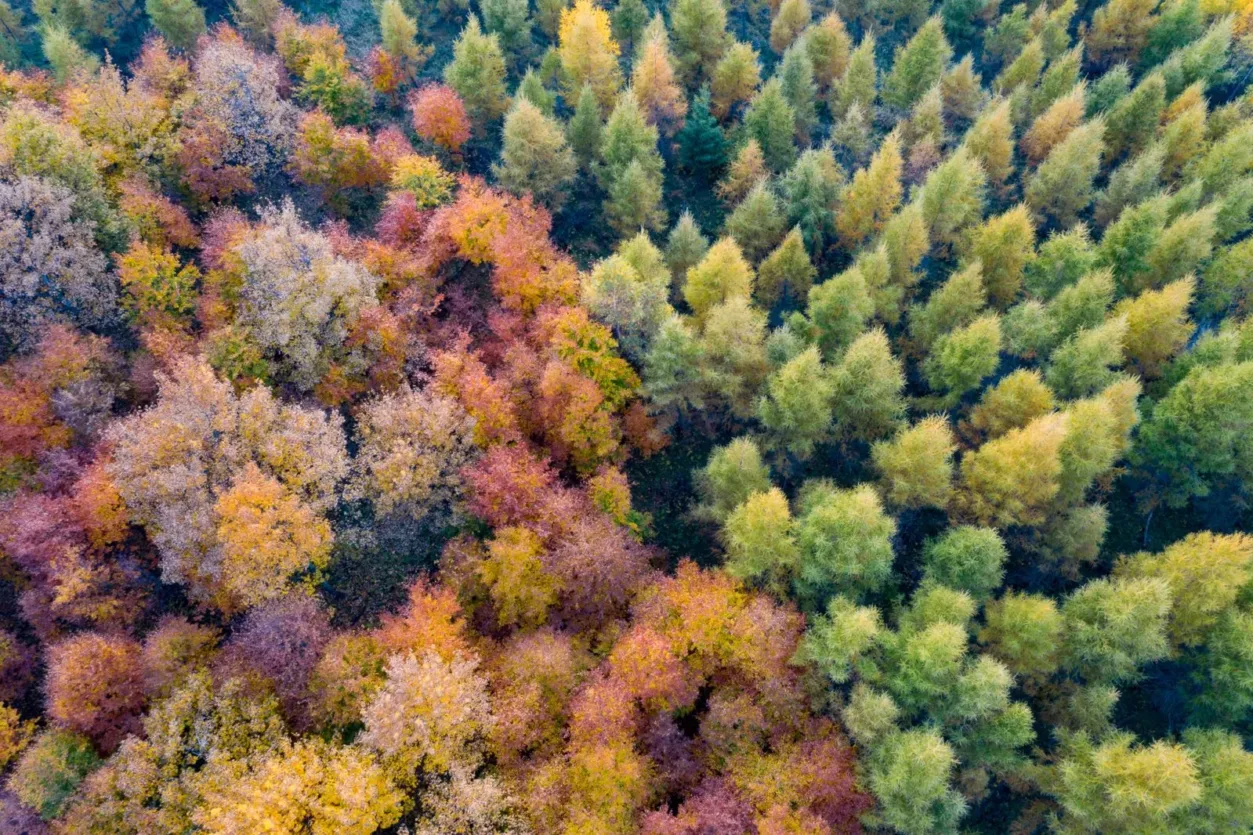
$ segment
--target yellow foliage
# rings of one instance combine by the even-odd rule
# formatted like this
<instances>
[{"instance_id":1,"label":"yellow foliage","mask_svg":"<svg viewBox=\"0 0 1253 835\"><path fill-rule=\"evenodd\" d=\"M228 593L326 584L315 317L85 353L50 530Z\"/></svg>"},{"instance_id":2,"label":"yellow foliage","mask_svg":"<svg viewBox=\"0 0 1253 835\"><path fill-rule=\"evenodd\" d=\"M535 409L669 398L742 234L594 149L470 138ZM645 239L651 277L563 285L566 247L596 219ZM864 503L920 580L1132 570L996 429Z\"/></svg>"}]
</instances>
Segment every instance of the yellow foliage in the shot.
<instances>
[{"instance_id":1,"label":"yellow foliage","mask_svg":"<svg viewBox=\"0 0 1253 835\"><path fill-rule=\"evenodd\" d=\"M858 171L844 194L836 224L842 243L852 250L868 237L879 233L900 202L902 194L901 180L902 162L899 137L894 131L884 141L868 166Z\"/></svg>"},{"instance_id":2,"label":"yellow foliage","mask_svg":"<svg viewBox=\"0 0 1253 835\"><path fill-rule=\"evenodd\" d=\"M1059 452L1067 434L1068 420L1063 414L1053 413L1036 419L1025 427L1013 429L965 456L961 465L963 484L961 502L973 518L981 523L1001 526L1020 525L1037 525L1045 521L1048 505L1060 488L1061 462Z\"/></svg>"},{"instance_id":3,"label":"yellow foliage","mask_svg":"<svg viewBox=\"0 0 1253 835\"><path fill-rule=\"evenodd\" d=\"M234 606L249 607L280 596L293 589L292 576L312 568L313 572L300 579L297 585L311 592L317 574L329 561L332 539L331 526L277 480L262 473L256 465L249 462L232 487L217 500L215 510L219 518L217 532L221 550L221 576L227 599L221 600L219 605L228 610Z\"/></svg>"},{"instance_id":4,"label":"yellow foliage","mask_svg":"<svg viewBox=\"0 0 1253 835\"><path fill-rule=\"evenodd\" d=\"M414 195L418 208L423 209L434 208L446 203L451 199L455 183L453 176L444 170L434 158L416 154L406 154L395 161L391 178L391 187L396 190L408 191Z\"/></svg>"},{"instance_id":5,"label":"yellow foliage","mask_svg":"<svg viewBox=\"0 0 1253 835\"><path fill-rule=\"evenodd\" d=\"M574 5L562 11L559 29L559 53L565 78L568 101L574 101L585 84L590 84L603 110L608 110L613 104L622 79L618 63L619 47L612 35L609 14L589 0L577 0Z\"/></svg>"},{"instance_id":6,"label":"yellow foliage","mask_svg":"<svg viewBox=\"0 0 1253 835\"><path fill-rule=\"evenodd\" d=\"M1022 148L1030 164L1037 165L1047 157L1050 151L1064 140L1083 120L1085 111L1085 87L1081 84L1073 88L1071 92L1054 102L1034 122L1022 140Z\"/></svg>"},{"instance_id":7,"label":"yellow foliage","mask_svg":"<svg viewBox=\"0 0 1253 835\"><path fill-rule=\"evenodd\" d=\"M208 835L367 835L395 824L408 801L405 795L389 780L375 760L358 747L333 745L315 739L282 746L243 762L230 760L210 765L198 782L204 799L194 815L194 822Z\"/></svg>"},{"instance_id":8,"label":"yellow foliage","mask_svg":"<svg viewBox=\"0 0 1253 835\"><path fill-rule=\"evenodd\" d=\"M522 527L506 527L496 531L495 537L488 545L488 557L478 566L479 575L488 589L496 608L497 618L502 626L537 626L544 622L549 608L557 601L558 581L544 570L541 558L543 551L542 542L534 532Z\"/></svg>"}]
</instances>

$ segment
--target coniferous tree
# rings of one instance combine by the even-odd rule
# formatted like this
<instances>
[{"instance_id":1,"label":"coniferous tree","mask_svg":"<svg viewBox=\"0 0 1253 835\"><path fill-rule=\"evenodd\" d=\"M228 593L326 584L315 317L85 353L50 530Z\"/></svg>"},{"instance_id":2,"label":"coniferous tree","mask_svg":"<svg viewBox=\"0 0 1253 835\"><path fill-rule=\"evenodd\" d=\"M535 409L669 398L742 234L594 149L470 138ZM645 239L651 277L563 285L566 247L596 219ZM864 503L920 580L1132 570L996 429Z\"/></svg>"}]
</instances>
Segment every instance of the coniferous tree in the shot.
<instances>
[{"instance_id":1,"label":"coniferous tree","mask_svg":"<svg viewBox=\"0 0 1253 835\"><path fill-rule=\"evenodd\" d=\"M943 26L940 17L933 17L914 35L906 45L900 48L894 58L892 68L884 82L883 98L885 103L906 110L912 107L942 76L952 55L952 49L944 35Z\"/></svg>"},{"instance_id":2,"label":"coniferous tree","mask_svg":"<svg viewBox=\"0 0 1253 835\"><path fill-rule=\"evenodd\" d=\"M676 137L679 147L679 162L684 169L709 181L714 181L727 163L727 141L710 110L710 93L706 86L694 97L691 109L683 126Z\"/></svg>"},{"instance_id":3,"label":"coniferous tree","mask_svg":"<svg viewBox=\"0 0 1253 835\"><path fill-rule=\"evenodd\" d=\"M477 130L482 131L486 123L493 121L505 113L508 101L504 81L506 72L503 54L496 36L483 33L477 18L472 15L454 45L454 59L444 70L444 80L463 100Z\"/></svg>"},{"instance_id":4,"label":"coniferous tree","mask_svg":"<svg viewBox=\"0 0 1253 835\"><path fill-rule=\"evenodd\" d=\"M759 145L767 166L776 173L786 170L795 159L796 150L793 138L796 121L795 111L784 93L780 79L776 77L769 80L751 101L744 117L744 125L747 132Z\"/></svg>"}]
</instances>

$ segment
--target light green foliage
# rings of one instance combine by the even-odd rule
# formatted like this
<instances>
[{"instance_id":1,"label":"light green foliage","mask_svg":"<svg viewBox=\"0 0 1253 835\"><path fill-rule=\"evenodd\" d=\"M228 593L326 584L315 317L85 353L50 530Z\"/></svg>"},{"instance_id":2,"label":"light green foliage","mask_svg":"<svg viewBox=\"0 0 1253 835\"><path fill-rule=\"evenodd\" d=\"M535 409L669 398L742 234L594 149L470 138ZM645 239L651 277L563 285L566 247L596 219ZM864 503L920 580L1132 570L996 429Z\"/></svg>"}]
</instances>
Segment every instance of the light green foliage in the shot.
<instances>
[{"instance_id":1,"label":"light green foliage","mask_svg":"<svg viewBox=\"0 0 1253 835\"><path fill-rule=\"evenodd\" d=\"M1243 362L1238 364L1195 368L1158 403L1139 432L1134 458L1152 477L1147 496L1165 500L1173 506L1183 506L1191 496L1204 496L1225 483L1243 488L1253 476L1253 448L1245 441L1253 427L1253 363Z\"/></svg>"},{"instance_id":2,"label":"light green foliage","mask_svg":"<svg viewBox=\"0 0 1253 835\"><path fill-rule=\"evenodd\" d=\"M602 164L598 172L603 186L609 190L622 178L633 162L639 162L646 174L660 182L663 162L657 150L658 130L648 122L633 92L628 89L619 94L616 104L605 125L600 148Z\"/></svg>"},{"instance_id":3,"label":"light green foliage","mask_svg":"<svg viewBox=\"0 0 1253 835\"><path fill-rule=\"evenodd\" d=\"M1155 134L1166 99L1166 85L1161 75L1155 73L1142 80L1131 93L1120 100L1105 116L1105 153L1107 161L1133 155L1142 150Z\"/></svg>"},{"instance_id":4,"label":"light green foliage","mask_svg":"<svg viewBox=\"0 0 1253 835\"><path fill-rule=\"evenodd\" d=\"M672 315L662 323L643 360L642 370L643 388L652 403L672 418L676 412L685 414L705 407L706 382L703 371L705 359L704 348L697 334L683 317Z\"/></svg>"},{"instance_id":5,"label":"light green foliage","mask_svg":"<svg viewBox=\"0 0 1253 835\"><path fill-rule=\"evenodd\" d=\"M893 355L886 335L882 329L876 328L861 335L852 343L831 371L834 411L835 431L839 438L873 441L890 436L900 426L905 414L905 403L902 394L905 383L904 371L900 360Z\"/></svg>"},{"instance_id":6,"label":"light green foliage","mask_svg":"<svg viewBox=\"0 0 1253 835\"><path fill-rule=\"evenodd\" d=\"M505 84L505 61L497 36L483 33L477 18L472 14L454 45L453 61L444 69L444 80L464 101L467 112L478 130L482 130L485 125L501 117L507 111L508 99Z\"/></svg>"},{"instance_id":7,"label":"light green foliage","mask_svg":"<svg viewBox=\"0 0 1253 835\"><path fill-rule=\"evenodd\" d=\"M1216 206L1210 205L1176 218L1158 237L1147 255L1145 272L1123 286L1125 292L1131 293L1161 288L1190 274L1210 257L1215 233Z\"/></svg>"},{"instance_id":8,"label":"light green foliage","mask_svg":"<svg viewBox=\"0 0 1253 835\"><path fill-rule=\"evenodd\" d=\"M835 160L829 147L804 151L780 181L780 190L784 199L788 222L799 228L811 255L819 258L835 233L834 212L844 183L845 173Z\"/></svg>"},{"instance_id":9,"label":"light green foliage","mask_svg":"<svg viewBox=\"0 0 1253 835\"><path fill-rule=\"evenodd\" d=\"M1160 195L1125 209L1102 237L1098 249L1098 264L1111 269L1122 293L1134 292L1136 287L1147 286L1146 276L1150 271L1149 254L1160 239L1167 222L1168 203L1166 196Z\"/></svg>"},{"instance_id":10,"label":"light green foliage","mask_svg":"<svg viewBox=\"0 0 1253 835\"><path fill-rule=\"evenodd\" d=\"M900 712L890 695L876 690L859 681L853 689L848 702L842 713L845 726L856 741L863 745L871 745L884 738L897 729L896 725Z\"/></svg>"},{"instance_id":11,"label":"light green foliage","mask_svg":"<svg viewBox=\"0 0 1253 835\"><path fill-rule=\"evenodd\" d=\"M504 122L502 151L500 161L493 166L493 174L503 187L519 195L530 192L540 201L550 206L559 206L567 184L574 176L577 163L560 125L527 99L518 99L509 112Z\"/></svg>"},{"instance_id":12,"label":"light green foliage","mask_svg":"<svg viewBox=\"0 0 1253 835\"><path fill-rule=\"evenodd\" d=\"M999 316L983 316L966 325L939 337L924 365L924 372L928 385L936 392L942 394L947 403L954 404L967 393L977 388L984 378L994 373L1000 362L1001 332Z\"/></svg>"},{"instance_id":13,"label":"light green foliage","mask_svg":"<svg viewBox=\"0 0 1253 835\"><path fill-rule=\"evenodd\" d=\"M1064 510L1050 519L1042 530L1038 549L1041 557L1058 565L1063 574L1069 578L1077 578L1083 567L1094 563L1099 559L1109 525L1109 515L1105 506L1100 504L1089 504Z\"/></svg>"},{"instance_id":14,"label":"light green foliage","mask_svg":"<svg viewBox=\"0 0 1253 835\"><path fill-rule=\"evenodd\" d=\"M911 729L900 733L889 734L873 752L869 768L869 786L879 803L879 815L886 824L904 835L930 835L934 833L955 833L959 822L966 810L966 800L949 784L951 773L958 762L952 748L933 730Z\"/></svg>"},{"instance_id":15,"label":"light green foliage","mask_svg":"<svg viewBox=\"0 0 1253 835\"><path fill-rule=\"evenodd\" d=\"M705 381L710 390L739 417L746 418L754 414L761 390L769 371L765 348L767 314L753 307L746 296L735 296L713 307L705 317L702 335L702 351L707 359Z\"/></svg>"},{"instance_id":16,"label":"light green foliage","mask_svg":"<svg viewBox=\"0 0 1253 835\"><path fill-rule=\"evenodd\" d=\"M921 204L915 201L904 207L889 219L884 226L882 239L889 264L891 289L894 290L891 309L893 316L887 317L893 324L899 316L900 303L910 294L918 280L917 269L930 246L929 232L924 218Z\"/></svg>"},{"instance_id":17,"label":"light green foliage","mask_svg":"<svg viewBox=\"0 0 1253 835\"><path fill-rule=\"evenodd\" d=\"M101 763L88 739L70 731L49 728L40 734L17 761L8 784L21 803L33 809L45 820L52 820L58 816L82 780Z\"/></svg>"},{"instance_id":18,"label":"light green foliage","mask_svg":"<svg viewBox=\"0 0 1253 835\"><path fill-rule=\"evenodd\" d=\"M631 161L624 171L609 186L605 209L610 224L620 235L625 236L642 229L658 231L664 228L668 216L662 205L662 183L660 178L649 171L641 160L636 159Z\"/></svg>"},{"instance_id":19,"label":"light green foliage","mask_svg":"<svg viewBox=\"0 0 1253 835\"><path fill-rule=\"evenodd\" d=\"M95 71L99 65L98 59L79 44L64 27L53 24L45 27L41 37L43 54L58 81L66 81L76 76L88 74Z\"/></svg>"},{"instance_id":20,"label":"light green foliage","mask_svg":"<svg viewBox=\"0 0 1253 835\"><path fill-rule=\"evenodd\" d=\"M527 70L515 91L515 102L520 99L524 99L530 102L545 115L550 117L554 116L556 104L556 93L546 88L539 74L532 67Z\"/></svg>"},{"instance_id":21,"label":"light green foliage","mask_svg":"<svg viewBox=\"0 0 1253 835\"><path fill-rule=\"evenodd\" d=\"M700 502L693 511L697 516L721 523L739 506L754 494L768 492L771 488L769 472L764 463L758 445L751 438L737 438L726 446L715 449L705 467L694 475Z\"/></svg>"},{"instance_id":22,"label":"light green foliage","mask_svg":"<svg viewBox=\"0 0 1253 835\"><path fill-rule=\"evenodd\" d=\"M532 49L531 30L532 26L527 2L523 0L483 0L480 4L485 31L498 37L501 48L512 66L520 65L528 56Z\"/></svg>"},{"instance_id":23,"label":"light green foliage","mask_svg":"<svg viewBox=\"0 0 1253 835\"><path fill-rule=\"evenodd\" d=\"M973 322L985 307L986 299L981 262L975 261L962 269L951 274L940 287L933 291L924 304L916 305L910 310L909 321L910 334L921 349L929 352L939 338L952 331Z\"/></svg>"},{"instance_id":24,"label":"light green foliage","mask_svg":"<svg viewBox=\"0 0 1253 835\"><path fill-rule=\"evenodd\" d=\"M1253 613L1237 609L1229 609L1220 616L1208 634L1204 645L1196 657L1192 676L1199 690L1193 709L1199 719L1227 724L1239 722L1246 718L1253 709L1253 643Z\"/></svg>"},{"instance_id":25,"label":"light green foliage","mask_svg":"<svg viewBox=\"0 0 1253 835\"><path fill-rule=\"evenodd\" d=\"M824 356L829 359L838 358L862 331L874 312L874 304L860 270L855 266L811 288L808 294L808 305L807 314L814 331L816 340Z\"/></svg>"},{"instance_id":26,"label":"light green foliage","mask_svg":"<svg viewBox=\"0 0 1253 835\"><path fill-rule=\"evenodd\" d=\"M1234 305L1246 305L1253 286L1253 237L1219 250L1201 275L1198 306L1201 313L1212 315L1222 313Z\"/></svg>"},{"instance_id":27,"label":"light green foliage","mask_svg":"<svg viewBox=\"0 0 1253 835\"><path fill-rule=\"evenodd\" d=\"M1101 579L1090 581L1067 598L1062 608L1065 624L1062 657L1063 666L1094 683L1114 683L1135 681L1143 664L1166 657L1169 645L1166 631L1172 602L1169 583L1161 578L1127 578L1114 580Z\"/></svg>"},{"instance_id":28,"label":"light green foliage","mask_svg":"<svg viewBox=\"0 0 1253 835\"><path fill-rule=\"evenodd\" d=\"M1048 156L1028 182L1024 194L1027 203L1037 215L1062 227L1070 226L1093 199L1093 184L1099 170L1104 146L1104 125L1100 120L1083 123L1051 150Z\"/></svg>"},{"instance_id":29,"label":"light green foliage","mask_svg":"<svg viewBox=\"0 0 1253 835\"><path fill-rule=\"evenodd\" d=\"M1086 396L1104 387L1114 380L1117 373L1115 369L1123 364L1124 346L1128 325L1125 317L1114 317L1098 327L1082 330L1068 339L1050 356L1046 377L1047 384L1060 398L1067 399Z\"/></svg>"},{"instance_id":30,"label":"light green foliage","mask_svg":"<svg viewBox=\"0 0 1253 835\"><path fill-rule=\"evenodd\" d=\"M1115 288L1112 272L1103 269L1091 272L1060 291L1046 306L1050 335L1049 347L1074 335L1084 329L1098 327L1103 323L1115 296Z\"/></svg>"},{"instance_id":31,"label":"light green foliage","mask_svg":"<svg viewBox=\"0 0 1253 835\"><path fill-rule=\"evenodd\" d=\"M1209 149L1195 164L1194 176L1204 187L1206 194L1216 194L1223 191L1253 168L1253 122L1243 121L1214 142Z\"/></svg>"},{"instance_id":32,"label":"light green foliage","mask_svg":"<svg viewBox=\"0 0 1253 835\"><path fill-rule=\"evenodd\" d=\"M938 17L933 17L895 54L891 71L884 81L883 98L885 103L906 110L912 107L942 76L952 55L952 49L944 35L942 20Z\"/></svg>"},{"instance_id":33,"label":"light green foliage","mask_svg":"<svg viewBox=\"0 0 1253 835\"><path fill-rule=\"evenodd\" d=\"M1027 359L1035 359L1046 354L1054 341L1053 325L1049 320L1046 306L1035 299L1026 299L1007 310L1002 318L1002 328L1005 338L1004 350L1011 355Z\"/></svg>"},{"instance_id":34,"label":"light green foliage","mask_svg":"<svg viewBox=\"0 0 1253 835\"><path fill-rule=\"evenodd\" d=\"M803 41L794 44L785 51L777 72L783 94L792 108L795 121L795 132L798 139L804 144L808 144L809 139L817 124L816 98L817 94L817 85L814 79L813 61Z\"/></svg>"},{"instance_id":35,"label":"light green foliage","mask_svg":"<svg viewBox=\"0 0 1253 835\"><path fill-rule=\"evenodd\" d=\"M833 387L822 364L818 349L812 346L790 360L767 380L767 392L758 406L758 416L773 445L800 459L809 458L817 444L827 439L831 428Z\"/></svg>"},{"instance_id":36,"label":"light green foliage","mask_svg":"<svg viewBox=\"0 0 1253 835\"><path fill-rule=\"evenodd\" d=\"M829 601L825 613L814 616L798 650L798 660L813 664L835 684L847 683L853 676L854 666L860 657L870 649L883 630L881 615L878 609L872 606L857 606L844 596L835 596ZM853 699L858 698L855 690Z\"/></svg>"},{"instance_id":37,"label":"light green foliage","mask_svg":"<svg viewBox=\"0 0 1253 835\"><path fill-rule=\"evenodd\" d=\"M1175 51L1161 66L1161 72L1165 79L1167 96L1174 97L1191 84L1200 81L1208 88L1222 81L1232 39L1233 20L1228 15L1217 19L1200 39Z\"/></svg>"},{"instance_id":38,"label":"light green foliage","mask_svg":"<svg viewBox=\"0 0 1253 835\"><path fill-rule=\"evenodd\" d=\"M800 554L796 579L797 593L806 600L821 600L834 593L845 594L855 599L881 587L891 575L893 558L892 539L896 531L896 522L884 512L877 492L867 484L848 490L824 489L812 497L797 523L796 534Z\"/></svg>"},{"instance_id":39,"label":"light green foliage","mask_svg":"<svg viewBox=\"0 0 1253 835\"><path fill-rule=\"evenodd\" d=\"M145 9L154 26L174 45L187 49L193 45L197 37L205 31L205 12L192 0L146 0Z\"/></svg>"},{"instance_id":40,"label":"light green foliage","mask_svg":"<svg viewBox=\"0 0 1253 835\"><path fill-rule=\"evenodd\" d=\"M998 532L990 528L967 526L958 526L947 531L924 548L923 561L924 581L930 581L955 589L967 592L977 600L987 599L1001 584L1008 552Z\"/></svg>"},{"instance_id":41,"label":"light green foliage","mask_svg":"<svg viewBox=\"0 0 1253 835\"><path fill-rule=\"evenodd\" d=\"M664 322L675 313L668 302L669 286L669 273L644 275L621 255L615 255L598 263L582 283L582 301L592 314L611 327L624 353L630 358L639 359L647 354L649 346Z\"/></svg>"},{"instance_id":42,"label":"light green foliage","mask_svg":"<svg viewBox=\"0 0 1253 835\"><path fill-rule=\"evenodd\" d=\"M847 115L853 107L859 107L863 113L869 113L873 107L877 96L878 72L875 60L876 41L872 35L866 34L851 55L848 67L843 76L832 88L831 112L842 117Z\"/></svg>"},{"instance_id":43,"label":"light green foliage","mask_svg":"<svg viewBox=\"0 0 1253 835\"><path fill-rule=\"evenodd\" d=\"M600 159L604 128L599 104L594 91L590 84L585 84L577 100L574 112L567 127L567 133L570 145L582 167L587 168Z\"/></svg>"},{"instance_id":44,"label":"light green foliage","mask_svg":"<svg viewBox=\"0 0 1253 835\"><path fill-rule=\"evenodd\" d=\"M767 181L763 180L757 183L726 220L724 232L734 238L749 261L757 263L784 238L785 222L778 199Z\"/></svg>"},{"instance_id":45,"label":"light green foliage","mask_svg":"<svg viewBox=\"0 0 1253 835\"><path fill-rule=\"evenodd\" d=\"M775 172L783 172L791 165L797 155L793 139L794 128L796 117L794 109L784 92L779 77L772 77L752 99L744 116L743 122L747 135L758 142L768 168Z\"/></svg>"},{"instance_id":46,"label":"light green foliage","mask_svg":"<svg viewBox=\"0 0 1253 835\"><path fill-rule=\"evenodd\" d=\"M986 177L981 164L964 145L928 175L921 193L921 205L933 242L949 246L959 243L962 233L981 219L984 202Z\"/></svg>"},{"instance_id":47,"label":"light green foliage","mask_svg":"<svg viewBox=\"0 0 1253 835\"><path fill-rule=\"evenodd\" d=\"M709 243L700 230L691 212L686 209L670 232L666 245L665 258L675 284L680 287L684 284L688 270L700 262L709 248Z\"/></svg>"},{"instance_id":48,"label":"light green foliage","mask_svg":"<svg viewBox=\"0 0 1253 835\"><path fill-rule=\"evenodd\" d=\"M978 639L1017 676L1050 676L1059 666L1059 652L1064 626L1063 618L1055 602L1050 598L1036 594L1010 592L1004 596L987 604L984 617L985 625Z\"/></svg>"},{"instance_id":49,"label":"light green foliage","mask_svg":"<svg viewBox=\"0 0 1253 835\"><path fill-rule=\"evenodd\" d=\"M1063 232L1056 232L1040 245L1036 258L1025 267L1025 285L1028 292L1042 299L1047 300L1088 273L1096 263L1096 254L1086 225L1078 224Z\"/></svg>"},{"instance_id":50,"label":"light green foliage","mask_svg":"<svg viewBox=\"0 0 1253 835\"><path fill-rule=\"evenodd\" d=\"M786 497L779 489L773 488L765 492L754 493L727 517L722 529L722 536L727 556L725 566L728 573L740 580L759 583L782 592L797 562L797 548L792 534L793 522Z\"/></svg>"},{"instance_id":51,"label":"light green foliage","mask_svg":"<svg viewBox=\"0 0 1253 835\"><path fill-rule=\"evenodd\" d=\"M898 507L946 507L952 492L953 460L956 444L951 428L944 417L936 415L925 418L889 440L877 442L872 449L873 463L881 475L885 497L889 504Z\"/></svg>"},{"instance_id":52,"label":"light green foliage","mask_svg":"<svg viewBox=\"0 0 1253 835\"><path fill-rule=\"evenodd\" d=\"M1165 144L1159 142L1154 144L1125 162L1114 170L1105 189L1098 195L1093 213L1094 222L1099 227L1104 228L1117 218L1124 208L1140 203L1153 197L1161 188L1162 174L1167 148Z\"/></svg>"},{"instance_id":53,"label":"light green foliage","mask_svg":"<svg viewBox=\"0 0 1253 835\"><path fill-rule=\"evenodd\" d=\"M689 79L708 78L727 46L730 39L726 29L727 13L721 0L672 0L670 7L671 32L675 42L677 60L684 76Z\"/></svg>"}]
</instances>

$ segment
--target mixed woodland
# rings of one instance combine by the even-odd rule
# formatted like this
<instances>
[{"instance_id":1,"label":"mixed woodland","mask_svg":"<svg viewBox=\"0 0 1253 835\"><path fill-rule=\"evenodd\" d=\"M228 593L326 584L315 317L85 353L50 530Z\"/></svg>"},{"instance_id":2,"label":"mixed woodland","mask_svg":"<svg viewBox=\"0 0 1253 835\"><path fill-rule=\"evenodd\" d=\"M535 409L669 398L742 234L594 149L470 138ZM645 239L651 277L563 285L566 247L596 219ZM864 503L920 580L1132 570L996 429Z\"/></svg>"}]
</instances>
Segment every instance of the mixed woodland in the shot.
<instances>
[{"instance_id":1,"label":"mixed woodland","mask_svg":"<svg viewBox=\"0 0 1253 835\"><path fill-rule=\"evenodd\" d=\"M1248 0L596 0L0 0L0 832L15 835L786 835L790 833L1237 835L1253 831L1253 413L1253 8Z\"/></svg>"}]
</instances>

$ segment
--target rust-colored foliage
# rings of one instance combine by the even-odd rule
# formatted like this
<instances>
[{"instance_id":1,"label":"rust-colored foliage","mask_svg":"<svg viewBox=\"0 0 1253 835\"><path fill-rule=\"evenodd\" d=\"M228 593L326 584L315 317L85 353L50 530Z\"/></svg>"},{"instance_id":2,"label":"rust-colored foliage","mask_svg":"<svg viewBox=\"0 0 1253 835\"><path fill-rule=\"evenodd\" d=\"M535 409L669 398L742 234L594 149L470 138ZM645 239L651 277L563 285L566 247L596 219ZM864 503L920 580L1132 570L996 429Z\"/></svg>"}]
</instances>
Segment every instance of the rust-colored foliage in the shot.
<instances>
[{"instance_id":1,"label":"rust-colored foliage","mask_svg":"<svg viewBox=\"0 0 1253 835\"><path fill-rule=\"evenodd\" d=\"M52 646L48 653L48 673L45 683L47 712L52 719L89 737L106 753L115 749L125 735L139 731L141 713L146 701L141 647L136 641L123 636L94 633L82 633Z\"/></svg>"},{"instance_id":2,"label":"rust-colored foliage","mask_svg":"<svg viewBox=\"0 0 1253 835\"><path fill-rule=\"evenodd\" d=\"M410 93L408 100L413 126L419 137L454 153L459 151L461 147L470 137L470 125L463 102L453 89L443 84L430 84Z\"/></svg>"}]
</instances>

